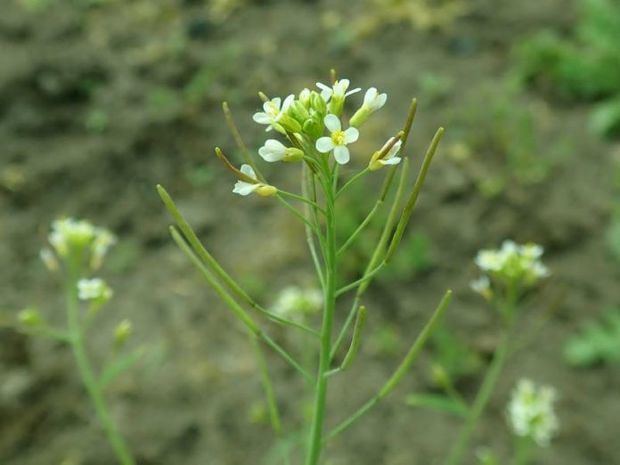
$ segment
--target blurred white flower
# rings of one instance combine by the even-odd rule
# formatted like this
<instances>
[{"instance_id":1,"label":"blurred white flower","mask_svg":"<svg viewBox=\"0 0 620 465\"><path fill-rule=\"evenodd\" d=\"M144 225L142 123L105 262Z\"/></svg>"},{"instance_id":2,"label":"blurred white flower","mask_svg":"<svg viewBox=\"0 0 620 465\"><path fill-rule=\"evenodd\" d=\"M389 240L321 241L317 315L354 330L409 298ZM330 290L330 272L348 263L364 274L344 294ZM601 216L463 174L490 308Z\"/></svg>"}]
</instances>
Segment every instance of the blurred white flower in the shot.
<instances>
[{"instance_id":1,"label":"blurred white flower","mask_svg":"<svg viewBox=\"0 0 620 465\"><path fill-rule=\"evenodd\" d=\"M554 403L556 399L556 392L554 388L547 386L538 387L531 381L527 379L521 379L513 391L512 396L507 408L508 419L512 429L517 436L529 437L541 446L547 446L552 438L556 435L559 428L559 423L554 410Z\"/></svg>"},{"instance_id":2,"label":"blurred white flower","mask_svg":"<svg viewBox=\"0 0 620 465\"><path fill-rule=\"evenodd\" d=\"M277 194L277 189L273 186L268 185L260 182L251 166L247 164L243 164L240 169L240 172L246 177L242 180L238 180L234 185L233 192L243 196L246 196L254 192L262 196L269 196Z\"/></svg>"},{"instance_id":3,"label":"blurred white flower","mask_svg":"<svg viewBox=\"0 0 620 465\"><path fill-rule=\"evenodd\" d=\"M543 249L540 245L534 244L519 245L510 240L505 240L500 249L495 250L489 249L481 250L477 255L475 259L476 265L483 271L494 277L521 285L529 286L541 279L550 276L549 270L540 260L543 253Z\"/></svg>"},{"instance_id":4,"label":"blurred white flower","mask_svg":"<svg viewBox=\"0 0 620 465\"><path fill-rule=\"evenodd\" d=\"M57 256L61 258L65 258L75 253L80 254L87 252L91 255L79 256L84 259L89 256L91 268L98 268L110 247L116 243L116 239L113 234L104 228L96 227L89 222L84 220L77 220L73 218L64 218L52 222L52 230L49 235L48 239ZM54 263L54 258L50 249L44 248L40 254L42 259L48 268L53 270L57 263Z\"/></svg>"},{"instance_id":5,"label":"blurred white flower","mask_svg":"<svg viewBox=\"0 0 620 465\"><path fill-rule=\"evenodd\" d=\"M486 276L481 276L476 279L471 281L469 285L472 290L477 293L488 299L492 294L490 283L491 285L489 278Z\"/></svg>"},{"instance_id":6,"label":"blurred white flower","mask_svg":"<svg viewBox=\"0 0 620 465\"><path fill-rule=\"evenodd\" d=\"M279 316L296 321L302 321L306 315L316 312L321 308L323 301L323 296L320 290L312 288L308 289L303 289L297 286L289 286L282 289L272 307L272 311Z\"/></svg>"},{"instance_id":7,"label":"blurred white flower","mask_svg":"<svg viewBox=\"0 0 620 465\"><path fill-rule=\"evenodd\" d=\"M89 300L102 301L107 301L113 296L113 292L106 282L99 278L92 278L90 279L80 279L77 284L78 294L78 298L85 301Z\"/></svg>"},{"instance_id":8,"label":"blurred white flower","mask_svg":"<svg viewBox=\"0 0 620 465\"><path fill-rule=\"evenodd\" d=\"M279 121L293 102L295 97L292 93L282 102L281 98L277 97L263 103L263 112L258 112L253 115L253 120L260 124L268 125L265 131L270 131Z\"/></svg>"},{"instance_id":9,"label":"blurred white flower","mask_svg":"<svg viewBox=\"0 0 620 465\"><path fill-rule=\"evenodd\" d=\"M339 164L346 164L350 159L350 154L349 149L345 146L358 140L359 136L359 131L355 128L351 127L343 131L341 127L340 119L336 116L332 114L328 114L324 119L324 124L331 134L329 137L321 137L316 142L316 149L322 153L328 153L333 150L334 157Z\"/></svg>"}]
</instances>

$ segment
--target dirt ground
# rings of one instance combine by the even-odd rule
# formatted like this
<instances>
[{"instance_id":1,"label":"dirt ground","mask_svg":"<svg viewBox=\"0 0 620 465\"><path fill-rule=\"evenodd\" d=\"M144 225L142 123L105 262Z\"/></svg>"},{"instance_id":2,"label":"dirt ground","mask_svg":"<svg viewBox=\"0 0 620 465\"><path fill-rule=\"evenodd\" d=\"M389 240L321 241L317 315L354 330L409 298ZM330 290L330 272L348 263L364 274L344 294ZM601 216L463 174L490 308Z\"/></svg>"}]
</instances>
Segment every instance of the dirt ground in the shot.
<instances>
[{"instance_id":1,"label":"dirt ground","mask_svg":"<svg viewBox=\"0 0 620 465\"><path fill-rule=\"evenodd\" d=\"M513 47L518 40L548 26L567 31L575 21L573 3L564 0L470 1L466 13L445 29L422 31L401 23L386 25L366 37L353 38L346 26L364 11L351 2L273 1L247 4L221 23L209 18L200 1L162 0L109 1L93 7L60 0L45 10L28 12L15 0L5 0L0 17L0 262L0 309L6 321L27 304L37 304L51 322L62 323L63 309L59 285L37 258L51 221L62 214L87 218L114 231L120 240L103 273L116 292L92 336L94 358L104 360L110 346L109 335L117 321L128 316L136 327L132 345L145 347L144 361L111 386L108 399L141 465L184 465L268 463L273 438L262 410L262 393L251 350L241 330L167 237L168 219L153 188L158 182L167 187L209 248L262 302L269 303L277 291L292 282L313 283L302 232L295 219L267 200L232 196L232 179L211 154L215 144L234 154L234 146L221 114L221 100L228 100L250 145L259 147L265 135L250 119L259 104L256 91L282 96L325 79L331 66L363 88L374 84L389 94L388 105L369 127L357 148L369 151L403 121L410 96L420 99L410 154L416 166L436 127L446 126L447 135L412 222L411 232L428 237L431 263L422 273L409 272L376 282L368 298L370 340L353 369L332 384L328 423L333 424L370 397L394 368L447 286L456 292L445 326L473 348L486 363L497 338L498 321L466 284L476 275L471 261L479 248L499 245L504 238L541 243L553 277L523 311L523 335L527 335L549 307L554 310L545 326L514 353L476 436L476 446L489 446L507 458L511 443L503 412L511 387L523 375L558 388L561 432L550 448L541 450L536 463L571 465L620 463L618 367L570 368L561 357L563 344L579 325L619 302L620 264L606 251L605 234L613 207L614 155L620 148L587 132L587 108L558 103L532 90L506 96L511 107L534 118L537 157L558 156L544 181L524 184L509 176L501 192L488 196L479 187L482 177L505 170L492 147L460 158L458 149L468 137L487 138L488 127L472 124L473 115L484 118L489 101L507 93L503 83L514 64ZM97 426L66 347L45 340L29 339L8 328L0 329L0 465L109 465L115 461ZM333 442L327 451L328 465L360 464L421 465L441 463L460 422L447 414L405 406L407 393L431 389L428 352L398 389L363 420ZM286 423L296 430L308 408L301 384L279 358L271 356ZM272 180L294 189L298 173L267 167ZM303 357L307 341L275 331L276 337ZM481 378L479 372L461 378L459 388L471 399ZM439 76L451 84L437 92L422 77ZM519 144L517 132L508 141Z\"/></svg>"}]
</instances>

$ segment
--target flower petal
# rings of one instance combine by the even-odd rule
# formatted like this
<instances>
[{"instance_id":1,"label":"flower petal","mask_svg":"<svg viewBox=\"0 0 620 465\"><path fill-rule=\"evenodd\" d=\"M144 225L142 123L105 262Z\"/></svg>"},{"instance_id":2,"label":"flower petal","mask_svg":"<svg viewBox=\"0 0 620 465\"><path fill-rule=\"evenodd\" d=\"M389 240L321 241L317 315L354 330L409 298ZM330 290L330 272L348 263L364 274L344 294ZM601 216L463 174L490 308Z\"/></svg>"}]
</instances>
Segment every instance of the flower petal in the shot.
<instances>
[{"instance_id":1,"label":"flower petal","mask_svg":"<svg viewBox=\"0 0 620 465\"><path fill-rule=\"evenodd\" d=\"M293 102L295 98L296 97L292 94L290 94L290 95L286 97L282 105L282 107L280 111L283 112L287 111L287 110Z\"/></svg>"},{"instance_id":2,"label":"flower petal","mask_svg":"<svg viewBox=\"0 0 620 465\"><path fill-rule=\"evenodd\" d=\"M345 146L336 146L334 149L334 157L338 164L347 164L350 159L350 153L347 147Z\"/></svg>"},{"instance_id":3,"label":"flower petal","mask_svg":"<svg viewBox=\"0 0 620 465\"><path fill-rule=\"evenodd\" d=\"M253 184L247 183L243 181L237 181L234 186L233 191L233 193L240 194L238 195L246 196L250 194L255 190L258 188L259 184Z\"/></svg>"},{"instance_id":4,"label":"flower petal","mask_svg":"<svg viewBox=\"0 0 620 465\"><path fill-rule=\"evenodd\" d=\"M344 139L346 144L352 143L358 140L359 136L359 130L353 127L351 127L344 131L345 138Z\"/></svg>"},{"instance_id":5,"label":"flower petal","mask_svg":"<svg viewBox=\"0 0 620 465\"><path fill-rule=\"evenodd\" d=\"M246 164L243 164L240 169L241 172L246 175L254 179L257 179L256 175L253 169L250 165Z\"/></svg>"},{"instance_id":6,"label":"flower petal","mask_svg":"<svg viewBox=\"0 0 620 465\"><path fill-rule=\"evenodd\" d=\"M379 161L380 163L384 165L395 165L399 163L400 163L401 159L400 157L390 157L392 158L388 158L380 160Z\"/></svg>"},{"instance_id":7,"label":"flower petal","mask_svg":"<svg viewBox=\"0 0 620 465\"><path fill-rule=\"evenodd\" d=\"M253 115L253 120L258 123L261 124L270 124L272 120L272 119L267 113L263 112L258 112Z\"/></svg>"},{"instance_id":8,"label":"flower petal","mask_svg":"<svg viewBox=\"0 0 620 465\"><path fill-rule=\"evenodd\" d=\"M366 92L364 96L363 103L364 105L368 106L372 105L373 102L377 96L378 92L376 88L374 87L370 87Z\"/></svg>"},{"instance_id":9,"label":"flower petal","mask_svg":"<svg viewBox=\"0 0 620 465\"><path fill-rule=\"evenodd\" d=\"M346 92L345 97L347 97L351 95L361 91L363 89L359 88L355 88L350 91Z\"/></svg>"},{"instance_id":10,"label":"flower petal","mask_svg":"<svg viewBox=\"0 0 620 465\"><path fill-rule=\"evenodd\" d=\"M316 142L316 148L319 152L323 153L327 153L334 149L334 144L331 138L332 137L320 137Z\"/></svg>"},{"instance_id":11,"label":"flower petal","mask_svg":"<svg viewBox=\"0 0 620 465\"><path fill-rule=\"evenodd\" d=\"M341 124L339 118L335 115L331 114L327 114L324 119L324 123L328 130L333 133L333 132L340 131L341 129Z\"/></svg>"}]
</instances>

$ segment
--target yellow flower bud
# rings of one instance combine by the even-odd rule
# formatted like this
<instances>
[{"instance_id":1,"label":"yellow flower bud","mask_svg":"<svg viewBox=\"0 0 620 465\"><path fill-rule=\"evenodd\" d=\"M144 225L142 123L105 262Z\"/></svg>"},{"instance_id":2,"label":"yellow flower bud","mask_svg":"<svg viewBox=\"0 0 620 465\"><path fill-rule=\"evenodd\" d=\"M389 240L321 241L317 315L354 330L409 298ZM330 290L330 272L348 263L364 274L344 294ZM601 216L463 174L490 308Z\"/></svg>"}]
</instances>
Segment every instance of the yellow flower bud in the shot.
<instances>
[{"instance_id":1,"label":"yellow flower bud","mask_svg":"<svg viewBox=\"0 0 620 465\"><path fill-rule=\"evenodd\" d=\"M276 195L278 191L276 187L269 185L265 184L261 184L256 190L257 194L264 197L268 197Z\"/></svg>"}]
</instances>

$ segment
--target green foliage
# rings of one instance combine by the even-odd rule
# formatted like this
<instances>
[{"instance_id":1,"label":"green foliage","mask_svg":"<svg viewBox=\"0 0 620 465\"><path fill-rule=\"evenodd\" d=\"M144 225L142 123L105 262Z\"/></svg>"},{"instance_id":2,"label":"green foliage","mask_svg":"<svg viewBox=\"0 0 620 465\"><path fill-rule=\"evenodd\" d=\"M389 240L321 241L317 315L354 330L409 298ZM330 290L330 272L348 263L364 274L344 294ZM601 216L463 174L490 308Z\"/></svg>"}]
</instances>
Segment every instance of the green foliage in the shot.
<instances>
[{"instance_id":1,"label":"green foliage","mask_svg":"<svg viewBox=\"0 0 620 465\"><path fill-rule=\"evenodd\" d=\"M582 329L568 340L564 348L564 355L567 362L573 366L586 367L599 362L616 363L620 361L620 308L607 310L599 321L591 321L584 325Z\"/></svg>"},{"instance_id":2,"label":"green foliage","mask_svg":"<svg viewBox=\"0 0 620 465\"><path fill-rule=\"evenodd\" d=\"M407 405L414 407L423 407L438 411L443 411L447 413L464 417L467 415L467 408L461 403L456 400L441 394L427 393L415 393L407 396L406 401Z\"/></svg>"},{"instance_id":3,"label":"green foliage","mask_svg":"<svg viewBox=\"0 0 620 465\"><path fill-rule=\"evenodd\" d=\"M619 261L620 261L620 210L613 217L607 231L607 243L610 251L613 257Z\"/></svg>"},{"instance_id":4,"label":"green foliage","mask_svg":"<svg viewBox=\"0 0 620 465\"><path fill-rule=\"evenodd\" d=\"M573 33L566 38L553 31L545 31L519 45L517 49L519 61L519 73L524 80L538 85L553 94L565 99L590 101L604 99L605 103L600 106L593 115L592 128L600 134L609 135L620 134L620 4L616 0L580 0L581 14Z\"/></svg>"}]
</instances>

